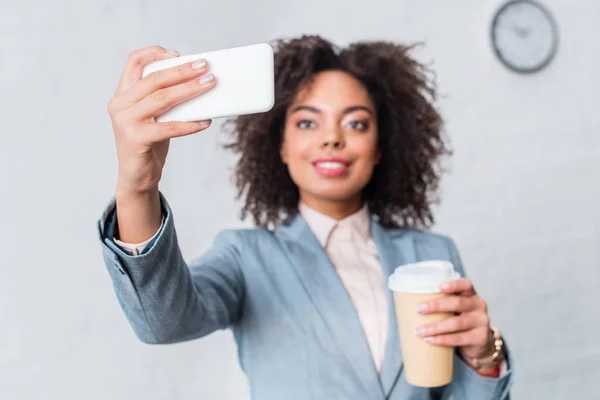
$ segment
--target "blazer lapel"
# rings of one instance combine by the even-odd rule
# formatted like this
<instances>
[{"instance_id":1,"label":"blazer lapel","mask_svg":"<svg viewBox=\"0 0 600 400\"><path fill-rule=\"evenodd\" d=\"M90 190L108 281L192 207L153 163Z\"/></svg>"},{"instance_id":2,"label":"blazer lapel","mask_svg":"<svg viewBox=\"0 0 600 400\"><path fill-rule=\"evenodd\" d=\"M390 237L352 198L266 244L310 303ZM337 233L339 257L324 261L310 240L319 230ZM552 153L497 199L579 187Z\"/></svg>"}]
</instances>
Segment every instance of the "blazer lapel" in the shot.
<instances>
[{"instance_id":1,"label":"blazer lapel","mask_svg":"<svg viewBox=\"0 0 600 400\"><path fill-rule=\"evenodd\" d=\"M379 392L383 397L382 389L366 337L356 311L346 290L327 254L302 216L298 214L289 225L282 225L276 229L275 233L279 236L299 278L332 335L334 340L339 346L356 373L357 379L363 382L368 393L374 394Z\"/></svg>"},{"instance_id":2,"label":"blazer lapel","mask_svg":"<svg viewBox=\"0 0 600 400\"><path fill-rule=\"evenodd\" d=\"M387 284L388 277L393 273L396 267L404 264L416 262L417 258L413 239L410 235L405 234L393 241L390 236L378 222L373 219L371 221L371 235L376 245L385 283L388 305L388 334L384 354L384 358L380 374L380 378L384 393L387 398L393 388L402 368L401 342L398 331L392 291L388 289Z\"/></svg>"}]
</instances>

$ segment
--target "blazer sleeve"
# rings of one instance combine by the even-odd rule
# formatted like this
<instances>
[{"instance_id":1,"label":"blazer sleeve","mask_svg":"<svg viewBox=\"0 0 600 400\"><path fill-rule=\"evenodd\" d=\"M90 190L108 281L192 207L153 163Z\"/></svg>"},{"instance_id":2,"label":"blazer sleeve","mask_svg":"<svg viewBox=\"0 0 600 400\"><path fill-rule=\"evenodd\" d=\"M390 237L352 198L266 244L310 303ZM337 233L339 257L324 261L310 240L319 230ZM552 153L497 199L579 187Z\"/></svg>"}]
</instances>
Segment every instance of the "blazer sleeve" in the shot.
<instances>
[{"instance_id":1,"label":"blazer sleeve","mask_svg":"<svg viewBox=\"0 0 600 400\"><path fill-rule=\"evenodd\" d=\"M505 374L497 378L481 376L472 368L455 352L454 363L454 377L452 383L444 387L443 399L486 400L510 400L509 390L513 383L513 375L511 355L504 341L507 364L507 370ZM451 238L445 237L450 255L450 260L454 265L455 269L460 273L462 277L466 276L463 264L455 243Z\"/></svg>"},{"instance_id":2,"label":"blazer sleeve","mask_svg":"<svg viewBox=\"0 0 600 400\"><path fill-rule=\"evenodd\" d=\"M163 228L140 255L130 255L121 249L113 240L116 223L116 200L114 194L97 222L97 231L101 244L104 262L110 275L115 293L129 323L140 340L150 344L161 344L174 343L202 337L218 329L225 329L239 320L245 291L245 286L240 263L240 252L241 244L236 231L230 230L219 233L210 249L200 256L187 263L183 258L177 239L172 210L162 192L160 197L164 218Z\"/></svg>"}]
</instances>

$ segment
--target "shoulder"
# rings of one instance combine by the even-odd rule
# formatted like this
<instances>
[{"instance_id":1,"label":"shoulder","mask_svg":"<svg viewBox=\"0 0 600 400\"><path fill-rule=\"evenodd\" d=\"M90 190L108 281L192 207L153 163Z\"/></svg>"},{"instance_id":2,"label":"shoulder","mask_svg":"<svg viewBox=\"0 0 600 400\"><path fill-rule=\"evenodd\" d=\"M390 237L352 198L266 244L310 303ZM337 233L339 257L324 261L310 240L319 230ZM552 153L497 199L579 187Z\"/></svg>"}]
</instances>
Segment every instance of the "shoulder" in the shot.
<instances>
[{"instance_id":1,"label":"shoulder","mask_svg":"<svg viewBox=\"0 0 600 400\"><path fill-rule=\"evenodd\" d=\"M399 240L403 238L409 238L416 242L433 245L447 245L452 239L447 235L441 233L414 228L392 228L390 229L386 229L386 231L390 237L394 240Z\"/></svg>"},{"instance_id":2,"label":"shoulder","mask_svg":"<svg viewBox=\"0 0 600 400\"><path fill-rule=\"evenodd\" d=\"M441 233L414 228L394 228L385 230L394 243L409 239L413 243L414 247L420 258L439 257L443 256L452 258L457 251L455 243L451 237Z\"/></svg>"},{"instance_id":3,"label":"shoulder","mask_svg":"<svg viewBox=\"0 0 600 400\"><path fill-rule=\"evenodd\" d=\"M228 229L222 230L215 236L215 245L233 245L240 248L247 247L256 247L270 243L275 240L273 231L263 228L240 228L238 229Z\"/></svg>"}]
</instances>

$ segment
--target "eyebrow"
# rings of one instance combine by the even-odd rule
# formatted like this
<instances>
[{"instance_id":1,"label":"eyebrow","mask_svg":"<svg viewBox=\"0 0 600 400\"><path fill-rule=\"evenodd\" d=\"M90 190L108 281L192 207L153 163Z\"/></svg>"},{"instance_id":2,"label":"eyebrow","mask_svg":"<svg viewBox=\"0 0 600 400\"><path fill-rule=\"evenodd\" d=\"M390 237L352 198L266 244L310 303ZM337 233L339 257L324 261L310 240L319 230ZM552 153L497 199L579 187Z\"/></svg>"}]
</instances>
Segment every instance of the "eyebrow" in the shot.
<instances>
[{"instance_id":1,"label":"eyebrow","mask_svg":"<svg viewBox=\"0 0 600 400\"><path fill-rule=\"evenodd\" d=\"M373 111L369 108L365 106L357 105L353 106L350 106L343 110L343 114L347 114L358 110L362 110L367 112L372 115L373 115ZM305 110L313 112L319 114L323 111L313 106L311 106L302 105L292 109L291 113L294 113L301 110Z\"/></svg>"}]
</instances>

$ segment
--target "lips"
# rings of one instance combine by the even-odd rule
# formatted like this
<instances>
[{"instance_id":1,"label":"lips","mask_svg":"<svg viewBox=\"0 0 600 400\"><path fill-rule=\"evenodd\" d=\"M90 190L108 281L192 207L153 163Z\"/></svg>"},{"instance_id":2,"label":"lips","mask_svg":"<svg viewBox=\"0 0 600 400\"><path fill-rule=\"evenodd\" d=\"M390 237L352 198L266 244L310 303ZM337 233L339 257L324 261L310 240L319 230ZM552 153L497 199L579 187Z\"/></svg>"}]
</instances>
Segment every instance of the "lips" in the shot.
<instances>
[{"instance_id":1,"label":"lips","mask_svg":"<svg viewBox=\"0 0 600 400\"><path fill-rule=\"evenodd\" d=\"M328 157L324 158L320 158L313 161L312 164L316 171L321 175L329 177L336 177L341 176L346 174L351 163L347 160L342 158L336 157Z\"/></svg>"}]
</instances>

